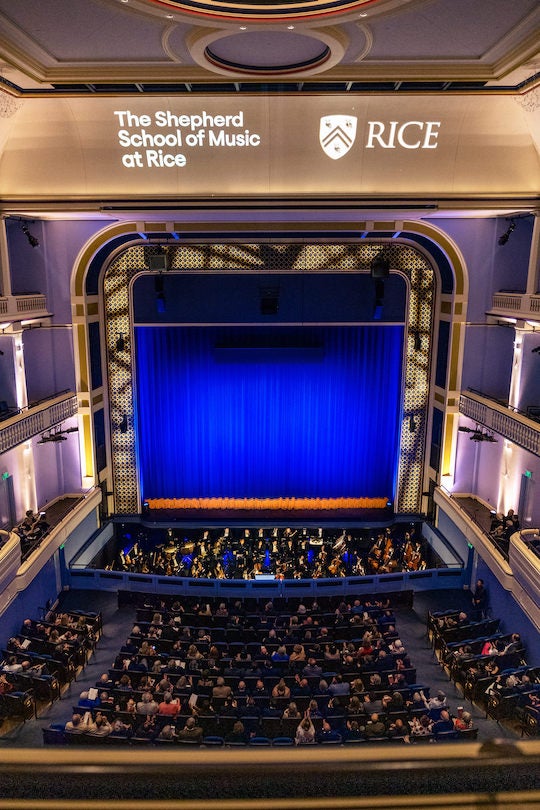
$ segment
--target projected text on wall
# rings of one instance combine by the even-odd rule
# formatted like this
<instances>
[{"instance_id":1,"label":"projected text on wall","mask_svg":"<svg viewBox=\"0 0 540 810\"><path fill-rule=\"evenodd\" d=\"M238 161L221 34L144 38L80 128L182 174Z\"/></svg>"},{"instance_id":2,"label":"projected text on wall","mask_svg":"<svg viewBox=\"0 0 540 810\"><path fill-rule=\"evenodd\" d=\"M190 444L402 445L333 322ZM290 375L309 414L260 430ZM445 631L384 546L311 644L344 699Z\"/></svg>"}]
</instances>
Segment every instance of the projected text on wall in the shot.
<instances>
[{"instance_id":1,"label":"projected text on wall","mask_svg":"<svg viewBox=\"0 0 540 810\"><path fill-rule=\"evenodd\" d=\"M185 168L196 151L211 149L225 149L229 155L231 150L255 150L266 147L264 134L251 127L243 110L228 114L211 114L204 110L189 114L177 114L167 110L159 110L151 114L136 114L129 110L114 110L119 128L117 132L118 143L123 151L121 159L124 168ZM366 122L364 150L392 150L397 149L405 151L430 150L437 148L441 122L420 120L392 121L371 120ZM319 144L324 154L332 160L338 160L346 155L355 145L358 119L353 115L324 115L319 120ZM270 142L270 136L267 132L266 140Z\"/></svg>"}]
</instances>

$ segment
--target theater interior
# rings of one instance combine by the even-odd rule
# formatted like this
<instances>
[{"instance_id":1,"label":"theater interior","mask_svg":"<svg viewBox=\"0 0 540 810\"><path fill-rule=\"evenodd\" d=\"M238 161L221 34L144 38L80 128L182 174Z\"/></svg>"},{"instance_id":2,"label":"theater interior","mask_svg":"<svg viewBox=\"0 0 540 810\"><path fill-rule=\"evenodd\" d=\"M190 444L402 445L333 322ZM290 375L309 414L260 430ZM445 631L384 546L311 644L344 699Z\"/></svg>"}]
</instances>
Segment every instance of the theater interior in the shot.
<instances>
[{"instance_id":1,"label":"theater interior","mask_svg":"<svg viewBox=\"0 0 540 810\"><path fill-rule=\"evenodd\" d=\"M540 11L536 0L259 0L0 0L0 739L3 807L381 807L540 807L540 710L533 709L540 683ZM448 692L451 711L460 703L474 712L475 735L429 736L429 746L418 741L351 744L344 719L337 746L317 735L317 746L277 744L257 726L262 743L233 745L216 725L197 748L138 740L113 747L45 732L69 720L77 697L109 669L134 623L153 625L152 612L211 631L211 642L227 643L217 606L241 611L242 643L266 640L267 612L278 629L297 624L306 606L315 626L328 625L345 661L355 601L366 625L380 633L389 609L415 670L405 685ZM24 636L24 621L52 626L64 612L93 624L82 657L51 674L54 651ZM493 666L519 683L495 696L478 687L457 645L474 649L473 667ZM23 663L40 665L50 678L1 687ZM494 653L480 653L479 641L494 641ZM488 596L473 605L480 579Z\"/></svg>"}]
</instances>

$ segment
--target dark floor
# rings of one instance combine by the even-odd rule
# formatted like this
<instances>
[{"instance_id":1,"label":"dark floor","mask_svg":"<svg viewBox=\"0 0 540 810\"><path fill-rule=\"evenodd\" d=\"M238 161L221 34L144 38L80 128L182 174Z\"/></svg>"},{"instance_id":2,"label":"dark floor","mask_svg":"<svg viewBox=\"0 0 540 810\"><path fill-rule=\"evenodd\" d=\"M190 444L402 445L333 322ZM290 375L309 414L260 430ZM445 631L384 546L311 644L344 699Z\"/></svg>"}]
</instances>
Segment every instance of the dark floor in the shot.
<instances>
[{"instance_id":1,"label":"dark floor","mask_svg":"<svg viewBox=\"0 0 540 810\"><path fill-rule=\"evenodd\" d=\"M95 653L82 673L66 689L61 699L45 709L39 717L0 731L0 746L21 747L42 747L42 728L52 723L62 723L70 719L73 704L77 704L80 693L94 685L99 676L109 668L134 623L135 610L133 606L118 607L116 593L75 590L62 594L62 608L102 611L104 628ZM427 615L430 610L457 608L467 610L470 606L470 595L466 591L451 590L415 593L413 608L396 607L397 628L417 671L417 682L431 687L432 693L442 689L446 693L451 709L456 709L458 705L464 705L472 712L475 724L479 729L478 740L483 741L495 738L514 738L519 735L513 730L486 718L484 712L465 702L461 694L449 680L435 657L427 637L426 628Z\"/></svg>"},{"instance_id":2,"label":"dark floor","mask_svg":"<svg viewBox=\"0 0 540 810\"><path fill-rule=\"evenodd\" d=\"M204 523L210 525L214 522L227 524L231 521L244 521L253 522L258 526L261 521L261 514L264 514L264 523L277 520L279 524L294 525L306 521L319 525L320 521L325 522L330 521L334 524L343 522L370 525L374 524L386 525L394 519L393 509L346 509L274 510L265 508L264 511L251 509L212 509L204 507L206 509L148 509L143 512L143 521L150 521L158 523L173 523L191 521L200 521L204 518Z\"/></svg>"}]
</instances>

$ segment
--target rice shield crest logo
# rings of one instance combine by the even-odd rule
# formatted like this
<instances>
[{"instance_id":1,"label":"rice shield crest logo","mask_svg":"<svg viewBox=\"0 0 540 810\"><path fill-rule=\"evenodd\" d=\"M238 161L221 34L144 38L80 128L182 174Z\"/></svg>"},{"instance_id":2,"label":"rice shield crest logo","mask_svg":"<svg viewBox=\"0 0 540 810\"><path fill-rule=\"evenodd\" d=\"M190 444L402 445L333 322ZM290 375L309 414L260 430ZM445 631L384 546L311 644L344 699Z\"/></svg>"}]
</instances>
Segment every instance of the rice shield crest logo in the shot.
<instances>
[{"instance_id":1,"label":"rice shield crest logo","mask_svg":"<svg viewBox=\"0 0 540 810\"><path fill-rule=\"evenodd\" d=\"M356 137L357 123L357 118L353 116L341 115L329 115L321 117L320 124L319 137L321 146L326 155L335 161L347 154L353 145Z\"/></svg>"}]
</instances>

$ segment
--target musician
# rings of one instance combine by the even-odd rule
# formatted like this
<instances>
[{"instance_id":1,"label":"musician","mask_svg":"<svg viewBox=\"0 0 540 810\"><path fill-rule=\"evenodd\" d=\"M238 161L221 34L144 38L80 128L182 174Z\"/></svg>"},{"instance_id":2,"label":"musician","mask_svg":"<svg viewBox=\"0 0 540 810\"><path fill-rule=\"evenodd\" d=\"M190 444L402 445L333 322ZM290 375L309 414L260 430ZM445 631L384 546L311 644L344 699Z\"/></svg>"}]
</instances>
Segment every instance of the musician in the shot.
<instances>
[{"instance_id":1,"label":"musician","mask_svg":"<svg viewBox=\"0 0 540 810\"><path fill-rule=\"evenodd\" d=\"M338 576L343 577L346 575L344 570L344 566L342 560L338 557L334 557L331 562L328 566L328 571L331 576Z\"/></svg>"},{"instance_id":2,"label":"musician","mask_svg":"<svg viewBox=\"0 0 540 810\"><path fill-rule=\"evenodd\" d=\"M398 561L394 557L394 549L392 540L387 541L385 551L384 551L381 564L379 568L379 573L388 573L396 570L398 566Z\"/></svg>"},{"instance_id":3,"label":"musician","mask_svg":"<svg viewBox=\"0 0 540 810\"><path fill-rule=\"evenodd\" d=\"M410 533L406 531L404 538L404 542L402 552L402 565L405 570L409 570L409 566L411 562L414 553L414 549Z\"/></svg>"},{"instance_id":4,"label":"musician","mask_svg":"<svg viewBox=\"0 0 540 810\"><path fill-rule=\"evenodd\" d=\"M290 528L286 528L284 532L282 540L283 540L284 544L285 551L291 556L296 556L297 552L297 537L298 531Z\"/></svg>"},{"instance_id":5,"label":"musician","mask_svg":"<svg viewBox=\"0 0 540 810\"><path fill-rule=\"evenodd\" d=\"M366 574L365 568L362 559L358 557L355 564L353 568L353 575L358 576L365 576Z\"/></svg>"},{"instance_id":6,"label":"musician","mask_svg":"<svg viewBox=\"0 0 540 810\"><path fill-rule=\"evenodd\" d=\"M385 548L385 539L383 534L379 534L376 541L371 547L368 554L368 565L372 573L377 573L381 566Z\"/></svg>"},{"instance_id":7,"label":"musician","mask_svg":"<svg viewBox=\"0 0 540 810\"><path fill-rule=\"evenodd\" d=\"M338 555L340 555L344 553L347 547L346 538L346 530L344 529L342 534L338 538L333 547L333 552Z\"/></svg>"}]
</instances>

